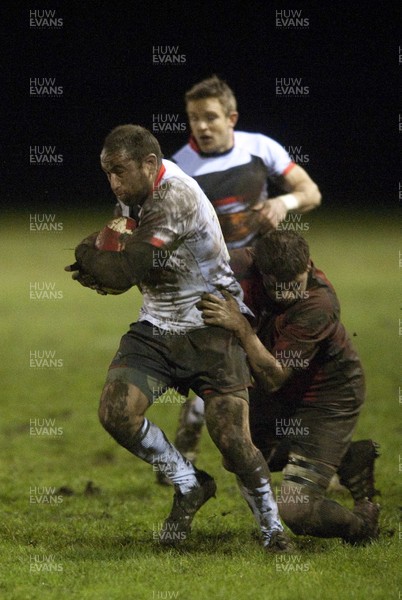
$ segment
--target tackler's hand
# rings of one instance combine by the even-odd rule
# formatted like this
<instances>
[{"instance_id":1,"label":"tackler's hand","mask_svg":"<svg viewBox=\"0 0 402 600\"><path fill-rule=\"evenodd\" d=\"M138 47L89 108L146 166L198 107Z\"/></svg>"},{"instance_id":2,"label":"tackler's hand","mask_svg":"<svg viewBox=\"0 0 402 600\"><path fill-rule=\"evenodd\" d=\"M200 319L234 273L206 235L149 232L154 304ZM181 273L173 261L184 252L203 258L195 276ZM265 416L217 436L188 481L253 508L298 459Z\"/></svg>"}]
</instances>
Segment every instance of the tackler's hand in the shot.
<instances>
[{"instance_id":1,"label":"tackler's hand","mask_svg":"<svg viewBox=\"0 0 402 600\"><path fill-rule=\"evenodd\" d=\"M223 299L208 293L203 294L200 301L196 305L198 309L202 311L202 316L205 324L220 326L224 328L235 332L239 330L243 322L244 318L240 311L238 304L231 294L225 290L222 290Z\"/></svg>"}]
</instances>

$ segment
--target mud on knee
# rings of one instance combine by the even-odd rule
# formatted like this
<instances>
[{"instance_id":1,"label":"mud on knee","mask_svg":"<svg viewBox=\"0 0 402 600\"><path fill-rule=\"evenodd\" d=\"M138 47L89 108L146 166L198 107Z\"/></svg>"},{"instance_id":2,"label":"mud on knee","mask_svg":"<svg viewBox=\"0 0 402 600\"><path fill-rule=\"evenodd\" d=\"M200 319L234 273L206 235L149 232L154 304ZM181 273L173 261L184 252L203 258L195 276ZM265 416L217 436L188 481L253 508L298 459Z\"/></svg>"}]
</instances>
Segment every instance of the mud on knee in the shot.
<instances>
[{"instance_id":1,"label":"mud on knee","mask_svg":"<svg viewBox=\"0 0 402 600\"><path fill-rule=\"evenodd\" d=\"M114 381L105 385L100 400L98 412L99 419L103 427L114 437L117 432L119 432L127 421L127 402L128 386L126 382Z\"/></svg>"}]
</instances>

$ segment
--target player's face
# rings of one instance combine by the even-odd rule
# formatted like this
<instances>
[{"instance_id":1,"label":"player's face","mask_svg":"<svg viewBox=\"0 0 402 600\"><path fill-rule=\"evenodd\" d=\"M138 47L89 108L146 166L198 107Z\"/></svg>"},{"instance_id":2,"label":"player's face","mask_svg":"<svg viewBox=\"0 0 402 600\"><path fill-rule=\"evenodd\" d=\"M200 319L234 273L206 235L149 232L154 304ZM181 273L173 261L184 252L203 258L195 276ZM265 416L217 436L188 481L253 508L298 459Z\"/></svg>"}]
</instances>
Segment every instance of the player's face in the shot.
<instances>
[{"instance_id":1,"label":"player's face","mask_svg":"<svg viewBox=\"0 0 402 600\"><path fill-rule=\"evenodd\" d=\"M139 165L124 153L107 154L101 153L101 165L108 178L112 191L118 200L129 206L140 204L151 194L152 190L153 178L144 164Z\"/></svg>"},{"instance_id":2,"label":"player's face","mask_svg":"<svg viewBox=\"0 0 402 600\"><path fill-rule=\"evenodd\" d=\"M225 112L221 104L217 98L206 98L198 100L189 101L186 107L191 131L201 151L205 153L221 153L230 149L233 145L233 130L238 118L238 112L233 112L228 115Z\"/></svg>"},{"instance_id":3,"label":"player's face","mask_svg":"<svg viewBox=\"0 0 402 600\"><path fill-rule=\"evenodd\" d=\"M290 281L280 281L274 276L261 273L265 292L270 299L276 304L284 308L288 307L296 302L307 298L308 294L307 290L308 274L309 270L307 270Z\"/></svg>"}]
</instances>

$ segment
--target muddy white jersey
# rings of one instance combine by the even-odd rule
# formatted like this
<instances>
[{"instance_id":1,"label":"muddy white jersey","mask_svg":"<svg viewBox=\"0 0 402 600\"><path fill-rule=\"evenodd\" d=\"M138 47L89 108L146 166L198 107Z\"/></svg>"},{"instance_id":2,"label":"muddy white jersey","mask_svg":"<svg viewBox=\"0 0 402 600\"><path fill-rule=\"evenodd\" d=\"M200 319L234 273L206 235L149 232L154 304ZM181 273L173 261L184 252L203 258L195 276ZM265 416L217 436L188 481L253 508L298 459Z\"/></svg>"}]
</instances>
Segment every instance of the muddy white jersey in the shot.
<instances>
[{"instance_id":1,"label":"muddy white jersey","mask_svg":"<svg viewBox=\"0 0 402 600\"><path fill-rule=\"evenodd\" d=\"M211 204L195 180L188 176L173 162L164 160L152 195L143 204L138 216L138 226L133 235L138 241L150 243L153 247L153 264L148 276L139 285L143 298L139 321L145 320L164 330L180 332L205 326L201 314L196 305L205 291L219 295L219 290L224 289L234 295L243 312L250 312L242 301L243 297L242 291L229 265L229 255L216 214Z\"/></svg>"}]
</instances>

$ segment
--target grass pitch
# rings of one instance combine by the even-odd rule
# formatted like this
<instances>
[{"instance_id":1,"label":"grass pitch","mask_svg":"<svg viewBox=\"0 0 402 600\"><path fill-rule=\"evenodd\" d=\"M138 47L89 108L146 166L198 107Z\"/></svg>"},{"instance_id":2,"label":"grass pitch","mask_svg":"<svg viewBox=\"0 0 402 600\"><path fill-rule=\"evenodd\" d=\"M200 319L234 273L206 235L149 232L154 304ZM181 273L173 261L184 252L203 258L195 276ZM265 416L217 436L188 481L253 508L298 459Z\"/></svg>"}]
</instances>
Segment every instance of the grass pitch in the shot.
<instances>
[{"instance_id":1,"label":"grass pitch","mask_svg":"<svg viewBox=\"0 0 402 600\"><path fill-rule=\"evenodd\" d=\"M97 406L107 367L128 324L138 316L140 297L134 290L118 297L102 297L72 281L62 268L73 260L73 247L87 234L99 228L109 219L109 212L54 214L49 211L3 215L0 245L4 260L2 306L2 368L0 504L0 599L154 600L172 598L183 600L326 599L399 599L402 594L398 563L402 536L398 493L402 476L400 440L402 403L397 349L400 342L398 283L399 238L396 215L335 214L322 209L303 217L313 258L333 282L341 300L343 319L363 360L367 379L367 399L354 439L371 437L380 443L382 455L377 462L377 487L382 491L381 538L366 548L351 548L336 540L296 537L296 556L266 556L259 545L252 515L237 491L233 476L222 468L218 452L204 431L199 466L208 470L217 479L218 495L203 507L194 522L192 536L181 551L159 549L156 539L159 526L170 509L172 490L156 486L153 469L121 449L103 430L97 421ZM147 414L173 438L180 405L171 401L154 405ZM333 497L351 507L349 496L337 491ZM274 474L274 487L280 483L280 474Z\"/></svg>"}]
</instances>

